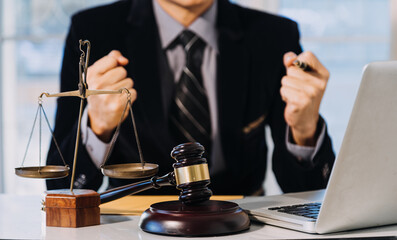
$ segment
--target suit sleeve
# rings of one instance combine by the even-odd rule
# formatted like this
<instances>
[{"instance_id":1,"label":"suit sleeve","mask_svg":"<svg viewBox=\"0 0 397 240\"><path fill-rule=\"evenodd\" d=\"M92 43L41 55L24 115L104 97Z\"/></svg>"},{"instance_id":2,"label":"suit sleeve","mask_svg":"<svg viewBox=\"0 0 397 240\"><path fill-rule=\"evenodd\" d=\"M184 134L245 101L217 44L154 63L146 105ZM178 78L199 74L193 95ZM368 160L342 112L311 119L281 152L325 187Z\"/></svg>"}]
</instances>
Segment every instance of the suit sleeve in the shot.
<instances>
[{"instance_id":1,"label":"suit sleeve","mask_svg":"<svg viewBox=\"0 0 397 240\"><path fill-rule=\"evenodd\" d=\"M76 136L77 132L77 122L80 104L80 99L76 97L64 97L57 100L57 109L54 133L54 136L58 143L67 165L72 169ZM77 27L76 21L72 18L72 23L66 39L61 74L60 92L70 91L78 89L79 75L79 59L80 55L79 46L79 39L84 39ZM76 167L75 184L75 188L85 188L97 190L101 185L103 176L93 163L81 141L80 141ZM63 165L63 162L59 154L53 141L52 141L47 158L47 165ZM47 180L47 188L52 189L69 188L71 179L71 169L69 176L63 179L51 180Z\"/></svg>"},{"instance_id":2,"label":"suit sleeve","mask_svg":"<svg viewBox=\"0 0 397 240\"><path fill-rule=\"evenodd\" d=\"M293 192L320 189L326 187L334 161L335 157L332 147L331 141L326 128L324 139L312 162L299 161L295 156L288 151L286 144L286 123L284 117L284 112L285 104L282 100L280 95L281 79L285 72L284 66L281 66L280 77L274 88L274 93L273 102L269 116L269 123L271 130L274 143L274 150L272 160L273 171L280 186L284 192ZM292 23L290 27L289 31L285 31L291 36L283 36L284 44L286 47L284 51L281 55L288 51L292 51L298 54L302 52L299 42L299 32L296 23ZM318 129L323 123L322 117L318 124ZM279 59L282 65L282 56Z\"/></svg>"}]
</instances>

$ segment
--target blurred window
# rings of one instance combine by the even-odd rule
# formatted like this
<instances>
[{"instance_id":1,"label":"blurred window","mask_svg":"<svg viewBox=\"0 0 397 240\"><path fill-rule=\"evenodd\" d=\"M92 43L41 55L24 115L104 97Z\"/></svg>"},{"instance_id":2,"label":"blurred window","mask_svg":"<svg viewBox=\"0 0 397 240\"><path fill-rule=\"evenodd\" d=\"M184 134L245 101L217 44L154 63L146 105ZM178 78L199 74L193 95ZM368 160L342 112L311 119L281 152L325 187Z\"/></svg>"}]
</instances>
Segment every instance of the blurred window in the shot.
<instances>
[{"instance_id":1,"label":"blurred window","mask_svg":"<svg viewBox=\"0 0 397 240\"><path fill-rule=\"evenodd\" d=\"M81 9L114 1L114 0L3 0L0 10L1 18L0 46L1 72L1 97L2 125L0 134L3 138L1 162L3 178L0 178L0 186L4 186L4 191L8 193L26 194L39 193L45 189L45 181L32 179L26 179L15 176L13 168L20 166L25 152L38 103L38 96L43 92L55 93L59 91L59 74L63 53L64 41L70 22L71 15ZM38 125L35 129L24 166L39 166L39 137ZM50 133L43 119L41 149L42 155L41 164L45 164L50 138ZM52 126L55 120L56 98L44 98L43 105Z\"/></svg>"}]
</instances>

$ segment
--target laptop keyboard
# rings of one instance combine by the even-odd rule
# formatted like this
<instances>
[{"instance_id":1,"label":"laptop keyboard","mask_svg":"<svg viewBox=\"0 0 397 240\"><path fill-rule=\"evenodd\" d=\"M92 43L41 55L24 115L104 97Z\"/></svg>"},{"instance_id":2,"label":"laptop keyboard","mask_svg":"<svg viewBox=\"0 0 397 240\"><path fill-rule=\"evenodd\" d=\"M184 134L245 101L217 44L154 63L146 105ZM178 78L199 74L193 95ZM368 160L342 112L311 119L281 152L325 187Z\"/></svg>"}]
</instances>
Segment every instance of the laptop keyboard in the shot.
<instances>
[{"instance_id":1,"label":"laptop keyboard","mask_svg":"<svg viewBox=\"0 0 397 240\"><path fill-rule=\"evenodd\" d=\"M284 213L296 215L305 217L313 219L317 219L320 210L321 204L322 203L308 203L306 204L300 204L296 205L284 206L268 208L268 210L271 210Z\"/></svg>"}]
</instances>

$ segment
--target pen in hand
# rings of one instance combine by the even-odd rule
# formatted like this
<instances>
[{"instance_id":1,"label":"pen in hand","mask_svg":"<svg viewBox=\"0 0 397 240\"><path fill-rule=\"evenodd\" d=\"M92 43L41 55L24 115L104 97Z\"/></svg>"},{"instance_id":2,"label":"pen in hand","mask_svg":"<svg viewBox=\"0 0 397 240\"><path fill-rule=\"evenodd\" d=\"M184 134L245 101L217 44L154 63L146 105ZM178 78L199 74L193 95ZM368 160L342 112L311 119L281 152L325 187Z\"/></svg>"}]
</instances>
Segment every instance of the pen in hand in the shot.
<instances>
[{"instance_id":1,"label":"pen in hand","mask_svg":"<svg viewBox=\"0 0 397 240\"><path fill-rule=\"evenodd\" d=\"M310 71L312 70L310 66L305 62L299 60L295 60L293 63L294 65L304 71Z\"/></svg>"}]
</instances>

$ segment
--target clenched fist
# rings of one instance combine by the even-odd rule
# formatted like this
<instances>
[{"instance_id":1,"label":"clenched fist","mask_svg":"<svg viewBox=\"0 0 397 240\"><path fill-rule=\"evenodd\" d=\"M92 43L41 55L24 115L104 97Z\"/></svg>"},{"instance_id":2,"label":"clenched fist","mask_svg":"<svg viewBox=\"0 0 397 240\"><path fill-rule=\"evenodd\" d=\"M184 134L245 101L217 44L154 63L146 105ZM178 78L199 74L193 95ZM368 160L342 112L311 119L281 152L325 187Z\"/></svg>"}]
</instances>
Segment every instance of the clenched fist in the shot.
<instances>
[{"instance_id":1,"label":"clenched fist","mask_svg":"<svg viewBox=\"0 0 397 240\"><path fill-rule=\"evenodd\" d=\"M136 92L133 88L133 81L131 78L127 78L127 72L124 67L124 66L128 64L128 59L122 56L121 52L114 50L107 55L95 62L93 65L88 68L87 77L87 82L89 89L96 90L118 90L122 88L125 88L129 90L131 94L131 101L136 100ZM87 100L88 104L87 106L90 126L93 131L102 141L107 142L111 139L112 133L120 120L121 116L126 104L127 99L125 94L104 94L102 95L95 95L89 96ZM127 111L123 120L127 117L129 111Z\"/></svg>"},{"instance_id":2,"label":"clenched fist","mask_svg":"<svg viewBox=\"0 0 397 240\"><path fill-rule=\"evenodd\" d=\"M283 100L286 104L284 115L286 122L290 127L293 138L298 145L307 146L314 146L317 140L315 135L318 121L320 104L330 75L328 71L320 62L312 52L304 52L297 56L294 52L289 52L284 55L284 64L286 68L286 75L282 79L280 92ZM293 62L298 59L308 64L310 67L310 71L304 71L293 64Z\"/></svg>"}]
</instances>

